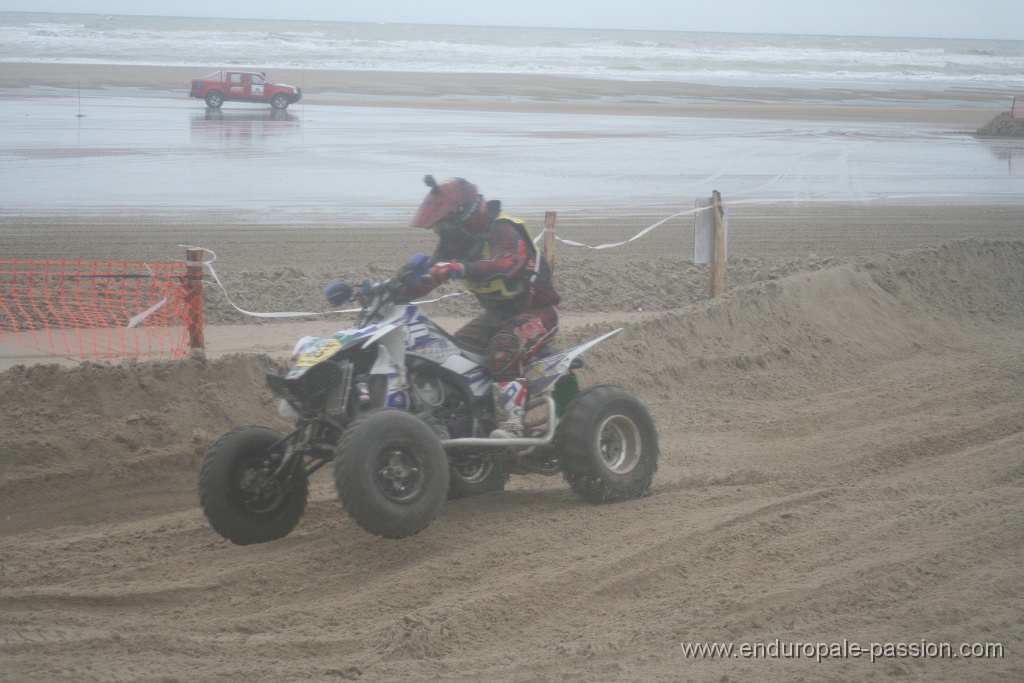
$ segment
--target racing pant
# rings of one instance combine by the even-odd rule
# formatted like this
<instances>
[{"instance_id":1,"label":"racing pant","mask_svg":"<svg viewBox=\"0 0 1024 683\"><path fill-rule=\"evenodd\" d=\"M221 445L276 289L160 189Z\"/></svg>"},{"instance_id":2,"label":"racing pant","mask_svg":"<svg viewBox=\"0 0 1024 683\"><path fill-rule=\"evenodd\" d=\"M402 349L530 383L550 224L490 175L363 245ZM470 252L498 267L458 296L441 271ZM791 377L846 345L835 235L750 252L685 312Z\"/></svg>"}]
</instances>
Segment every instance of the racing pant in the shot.
<instances>
[{"instance_id":1,"label":"racing pant","mask_svg":"<svg viewBox=\"0 0 1024 683\"><path fill-rule=\"evenodd\" d=\"M524 365L542 345L554 338L558 330L558 313L555 305L543 308L529 311L510 317L491 311L479 315L456 332L454 336L459 343L468 349L486 354L490 371L494 380L500 383L524 378Z\"/></svg>"}]
</instances>

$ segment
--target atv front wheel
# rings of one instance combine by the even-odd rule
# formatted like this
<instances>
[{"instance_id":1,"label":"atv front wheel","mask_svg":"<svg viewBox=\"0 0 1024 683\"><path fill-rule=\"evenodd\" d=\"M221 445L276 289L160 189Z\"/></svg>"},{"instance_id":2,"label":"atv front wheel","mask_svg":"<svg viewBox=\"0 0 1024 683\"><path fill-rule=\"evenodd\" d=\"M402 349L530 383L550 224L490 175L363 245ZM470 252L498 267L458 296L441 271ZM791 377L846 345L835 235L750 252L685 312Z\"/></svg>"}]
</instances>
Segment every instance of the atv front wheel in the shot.
<instances>
[{"instance_id":1,"label":"atv front wheel","mask_svg":"<svg viewBox=\"0 0 1024 683\"><path fill-rule=\"evenodd\" d=\"M334 464L335 485L345 510L364 530L388 538L401 538L415 534L429 525L445 499L449 479L448 462L443 447L432 429L421 420L403 411L383 408L368 411L350 424L336 450Z\"/></svg>"},{"instance_id":2,"label":"atv front wheel","mask_svg":"<svg viewBox=\"0 0 1024 683\"><path fill-rule=\"evenodd\" d=\"M615 502L641 497L648 493L656 470L659 451L657 432L649 412L637 398L622 388L610 385L599 385L581 393L568 405L556 432L555 449L561 459L564 477L576 494L593 503Z\"/></svg>"},{"instance_id":3,"label":"atv front wheel","mask_svg":"<svg viewBox=\"0 0 1024 683\"><path fill-rule=\"evenodd\" d=\"M224 101L223 95L218 91L211 91L206 95L205 100L208 107L213 109L217 109L221 107Z\"/></svg>"},{"instance_id":4,"label":"atv front wheel","mask_svg":"<svg viewBox=\"0 0 1024 683\"><path fill-rule=\"evenodd\" d=\"M217 440L208 451L201 465L198 488L201 506L212 528L229 541L239 545L262 543L282 538L292 531L304 513L308 496L308 483L306 479L290 480L272 477L279 467L283 456L283 449L269 450L283 437L273 429L257 426L247 426L230 431Z\"/></svg>"}]
</instances>

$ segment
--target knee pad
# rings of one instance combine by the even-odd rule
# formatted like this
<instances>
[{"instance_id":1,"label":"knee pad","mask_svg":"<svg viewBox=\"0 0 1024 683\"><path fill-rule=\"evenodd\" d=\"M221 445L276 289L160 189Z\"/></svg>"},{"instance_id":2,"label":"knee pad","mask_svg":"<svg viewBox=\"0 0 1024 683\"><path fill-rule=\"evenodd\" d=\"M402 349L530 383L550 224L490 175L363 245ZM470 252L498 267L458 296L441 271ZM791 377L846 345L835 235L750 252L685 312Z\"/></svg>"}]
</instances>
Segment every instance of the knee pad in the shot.
<instances>
[{"instance_id":1,"label":"knee pad","mask_svg":"<svg viewBox=\"0 0 1024 683\"><path fill-rule=\"evenodd\" d=\"M523 353L522 343L516 336L509 334L498 334L493 337L490 343L488 358L490 369L494 378L499 381L505 381L521 377L521 357Z\"/></svg>"}]
</instances>

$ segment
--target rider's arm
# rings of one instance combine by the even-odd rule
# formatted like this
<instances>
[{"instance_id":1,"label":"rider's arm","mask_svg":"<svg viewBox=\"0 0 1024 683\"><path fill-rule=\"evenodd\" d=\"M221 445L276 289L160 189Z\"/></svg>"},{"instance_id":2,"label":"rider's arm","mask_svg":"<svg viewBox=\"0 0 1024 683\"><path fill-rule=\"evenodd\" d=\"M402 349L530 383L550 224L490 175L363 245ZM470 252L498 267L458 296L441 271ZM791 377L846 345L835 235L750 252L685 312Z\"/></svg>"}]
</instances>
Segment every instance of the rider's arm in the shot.
<instances>
[{"instance_id":1,"label":"rider's arm","mask_svg":"<svg viewBox=\"0 0 1024 683\"><path fill-rule=\"evenodd\" d=\"M424 277L420 281L408 285L404 293L405 296L412 298L419 298L428 294L440 284L429 277ZM439 244L430 258L429 265L433 266L439 262L448 261L450 257L446 257L445 252Z\"/></svg>"}]
</instances>

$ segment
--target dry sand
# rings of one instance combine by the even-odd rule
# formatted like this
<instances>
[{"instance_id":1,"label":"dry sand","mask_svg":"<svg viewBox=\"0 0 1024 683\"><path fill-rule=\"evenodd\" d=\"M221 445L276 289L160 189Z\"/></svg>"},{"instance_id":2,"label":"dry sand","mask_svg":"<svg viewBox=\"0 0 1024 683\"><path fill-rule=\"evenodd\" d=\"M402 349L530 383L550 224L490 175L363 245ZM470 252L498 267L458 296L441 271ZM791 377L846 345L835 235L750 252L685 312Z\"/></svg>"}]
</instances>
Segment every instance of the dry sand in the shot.
<instances>
[{"instance_id":1,"label":"dry sand","mask_svg":"<svg viewBox=\"0 0 1024 683\"><path fill-rule=\"evenodd\" d=\"M345 324L341 318L252 325L208 289L210 359L73 368L31 364L0 372L0 679L15 681L414 681L441 680L577 681L1024 680L1024 489L1024 210L1020 205L804 204L732 210L726 295L712 302L704 298L705 270L688 263L691 223L672 223L623 248L597 252L560 246L556 268L568 343L622 322L626 332L591 352L582 381L626 385L650 407L661 434L662 458L650 498L611 506L584 505L557 478L515 477L505 493L447 504L426 532L397 542L371 537L346 518L326 473L316 476L307 515L288 538L262 546L234 547L210 530L195 500L197 466L209 443L231 427L255 423L281 427L261 382L304 329L318 333ZM4 257L153 260L165 257L167 244L202 243L218 252L218 271L240 305L256 310L309 310L325 279L380 276L429 240L418 232L365 225L339 231L322 215L275 227L233 216L65 215L3 216ZM957 658L686 658L680 642L762 643L803 643L1000 643L1003 657ZM559 219L559 235L592 244L621 240L662 217L652 214ZM473 311L469 302L458 300L431 309L451 323Z\"/></svg>"}]
</instances>

